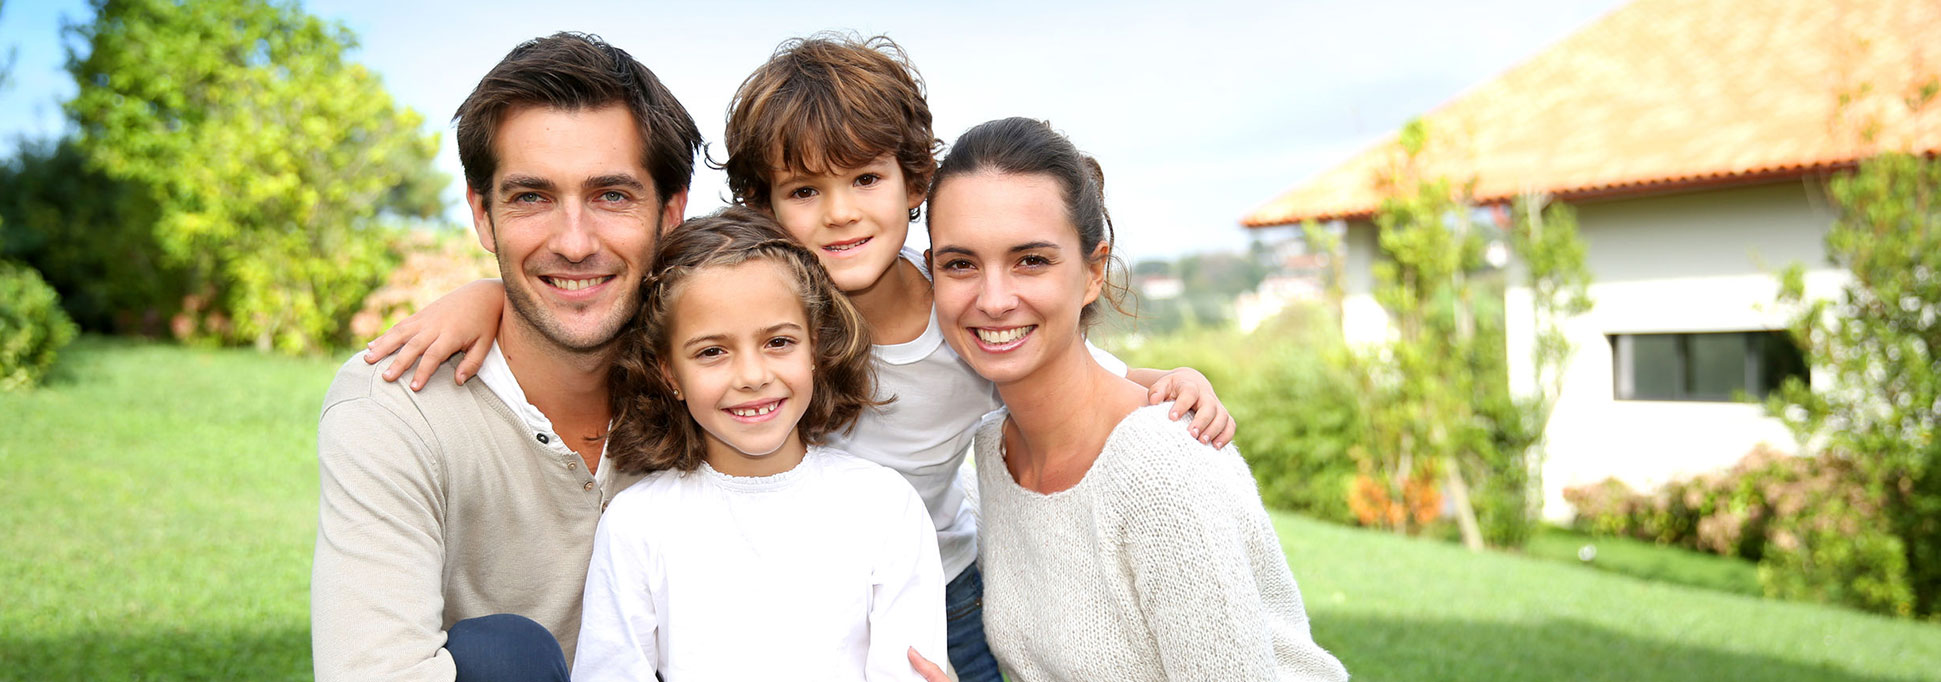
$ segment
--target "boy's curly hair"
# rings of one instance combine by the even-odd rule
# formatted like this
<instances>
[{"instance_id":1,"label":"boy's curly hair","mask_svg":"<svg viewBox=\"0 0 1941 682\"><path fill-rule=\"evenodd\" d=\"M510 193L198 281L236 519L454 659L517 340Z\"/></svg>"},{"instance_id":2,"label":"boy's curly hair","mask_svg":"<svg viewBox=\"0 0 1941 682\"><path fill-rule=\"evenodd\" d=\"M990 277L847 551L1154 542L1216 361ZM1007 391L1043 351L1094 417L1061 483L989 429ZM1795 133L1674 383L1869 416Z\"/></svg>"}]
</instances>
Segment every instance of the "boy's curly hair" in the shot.
<instances>
[{"instance_id":1,"label":"boy's curly hair","mask_svg":"<svg viewBox=\"0 0 1941 682\"><path fill-rule=\"evenodd\" d=\"M808 323L814 360L814 389L797 429L805 444L821 444L828 434L852 427L864 409L885 403L872 399L875 383L867 325L848 299L839 292L813 254L789 237L771 218L747 208L731 207L681 223L661 239L639 310L620 334L620 351L609 380L614 425L607 446L612 465L622 472L639 473L668 469L691 471L705 461L706 434L690 415L686 404L676 399L662 369L671 359L673 311L687 279L700 270L766 259L781 265L794 285Z\"/></svg>"},{"instance_id":2,"label":"boy's curly hair","mask_svg":"<svg viewBox=\"0 0 1941 682\"><path fill-rule=\"evenodd\" d=\"M934 136L923 80L900 46L884 35L864 39L848 34L826 32L787 41L740 85L730 104L724 139L729 158L720 167L726 172L734 202L769 212L772 175L779 169L813 173L861 166L887 153L895 157L909 193L927 192L943 143ZM917 220L919 209L911 209L910 220Z\"/></svg>"}]
</instances>

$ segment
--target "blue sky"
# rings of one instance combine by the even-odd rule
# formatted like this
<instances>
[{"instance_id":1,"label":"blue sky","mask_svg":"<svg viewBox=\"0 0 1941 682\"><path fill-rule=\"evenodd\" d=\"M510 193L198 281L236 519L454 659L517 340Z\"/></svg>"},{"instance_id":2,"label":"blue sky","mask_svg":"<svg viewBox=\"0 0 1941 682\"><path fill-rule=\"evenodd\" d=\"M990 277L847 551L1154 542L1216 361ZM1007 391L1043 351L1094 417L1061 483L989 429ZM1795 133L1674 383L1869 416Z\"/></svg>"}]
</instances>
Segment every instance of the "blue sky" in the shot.
<instances>
[{"instance_id":1,"label":"blue sky","mask_svg":"<svg viewBox=\"0 0 1941 682\"><path fill-rule=\"evenodd\" d=\"M455 179L460 175L447 119L480 76L518 41L562 29L598 33L650 66L688 106L710 142L718 141L728 99L739 82L786 38L829 28L890 35L903 46L926 78L938 136L947 142L977 122L1016 115L1047 119L1100 160L1106 172L1109 207L1119 231L1119 253L1131 259L1166 258L1185 252L1244 249L1248 238L1237 219L1270 198L1377 142L1401 124L1541 51L1621 4L1618 0L1479 0L1457 3L1410 0L1255 2L971 3L863 3L830 8L775 2L605 3L480 1L312 0L306 10L347 25L360 39L354 58L381 74L391 93L445 134L438 164ZM90 9L79 0L8 0L0 12L0 50L17 50L10 88L0 92L0 151L10 152L20 136L47 137L63 131L59 103L73 94L58 28L62 17L85 22ZM726 192L721 174L704 168L696 176L689 214L713 210ZM464 220L457 181L447 193L452 221Z\"/></svg>"}]
</instances>

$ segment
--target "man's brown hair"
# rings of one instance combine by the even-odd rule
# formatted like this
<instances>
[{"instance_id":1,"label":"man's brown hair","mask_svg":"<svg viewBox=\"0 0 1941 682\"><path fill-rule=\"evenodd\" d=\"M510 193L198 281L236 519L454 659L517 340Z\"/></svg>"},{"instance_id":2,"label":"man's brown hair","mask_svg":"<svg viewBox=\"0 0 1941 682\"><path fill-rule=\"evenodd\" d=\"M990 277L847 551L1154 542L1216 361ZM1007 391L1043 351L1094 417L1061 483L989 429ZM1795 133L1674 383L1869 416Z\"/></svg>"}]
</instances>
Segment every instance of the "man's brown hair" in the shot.
<instances>
[{"instance_id":1,"label":"man's brown hair","mask_svg":"<svg viewBox=\"0 0 1941 682\"><path fill-rule=\"evenodd\" d=\"M706 435L674 392L661 368L672 359L673 310L690 277L707 268L732 266L757 259L782 265L801 303L811 338L814 389L796 429L806 445L822 444L829 434L851 428L864 410L887 402L873 399L875 383L868 330L862 316L832 282L814 254L794 240L767 216L744 207L729 207L709 215L688 219L662 238L639 312L621 333L621 349L610 376L614 424L608 450L613 465L622 472L641 473L667 469L691 471L706 460Z\"/></svg>"},{"instance_id":2,"label":"man's brown hair","mask_svg":"<svg viewBox=\"0 0 1941 682\"><path fill-rule=\"evenodd\" d=\"M499 163L493 140L497 126L507 112L518 107L535 106L577 111L623 103L632 114L643 142L642 165L650 174L661 204L690 186L694 161L703 141L689 113L648 68L624 51L591 34L563 32L521 43L485 75L455 113L459 156L468 186L489 202L492 178Z\"/></svg>"},{"instance_id":3,"label":"man's brown hair","mask_svg":"<svg viewBox=\"0 0 1941 682\"><path fill-rule=\"evenodd\" d=\"M943 143L934 136L923 80L902 49L885 35L862 39L846 34L823 33L787 41L740 85L730 105L724 140L729 155L723 167L735 202L768 211L772 175L777 169L814 173L861 166L887 153L895 157L908 192L925 193Z\"/></svg>"}]
</instances>

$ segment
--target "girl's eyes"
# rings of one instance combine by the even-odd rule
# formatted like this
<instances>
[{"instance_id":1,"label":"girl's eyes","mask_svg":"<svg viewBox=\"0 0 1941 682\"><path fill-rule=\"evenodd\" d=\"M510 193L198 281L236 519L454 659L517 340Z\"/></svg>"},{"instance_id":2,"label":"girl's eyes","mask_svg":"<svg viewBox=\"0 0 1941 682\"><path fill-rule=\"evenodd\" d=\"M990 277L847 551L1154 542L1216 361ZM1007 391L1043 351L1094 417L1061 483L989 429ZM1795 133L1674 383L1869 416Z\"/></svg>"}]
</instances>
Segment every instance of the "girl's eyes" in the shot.
<instances>
[{"instance_id":1,"label":"girl's eyes","mask_svg":"<svg viewBox=\"0 0 1941 682\"><path fill-rule=\"evenodd\" d=\"M795 338L785 337L776 337L771 339L766 343L766 347L770 349L785 349L794 346L797 342Z\"/></svg>"},{"instance_id":2,"label":"girl's eyes","mask_svg":"<svg viewBox=\"0 0 1941 682\"><path fill-rule=\"evenodd\" d=\"M702 348L694 354L696 358L712 358L721 356L726 354L726 350L717 346Z\"/></svg>"}]
</instances>

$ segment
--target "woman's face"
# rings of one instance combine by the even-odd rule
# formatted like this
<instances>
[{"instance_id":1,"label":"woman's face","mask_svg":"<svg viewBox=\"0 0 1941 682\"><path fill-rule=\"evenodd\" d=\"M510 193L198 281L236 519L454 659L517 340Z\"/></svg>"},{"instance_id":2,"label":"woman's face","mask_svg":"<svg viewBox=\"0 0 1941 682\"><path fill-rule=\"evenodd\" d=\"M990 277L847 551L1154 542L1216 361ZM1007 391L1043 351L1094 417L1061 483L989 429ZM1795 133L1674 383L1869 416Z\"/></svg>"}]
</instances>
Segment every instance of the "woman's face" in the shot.
<instances>
[{"instance_id":1,"label":"woman's face","mask_svg":"<svg viewBox=\"0 0 1941 682\"><path fill-rule=\"evenodd\" d=\"M936 312L947 342L983 377L1001 385L1029 377L1053 361L1085 356L1068 352L1083 341L1079 323L1081 310L1099 295L1103 280L1103 260L1084 253L1056 182L1048 176L981 172L949 178L931 202L931 256Z\"/></svg>"}]
</instances>

